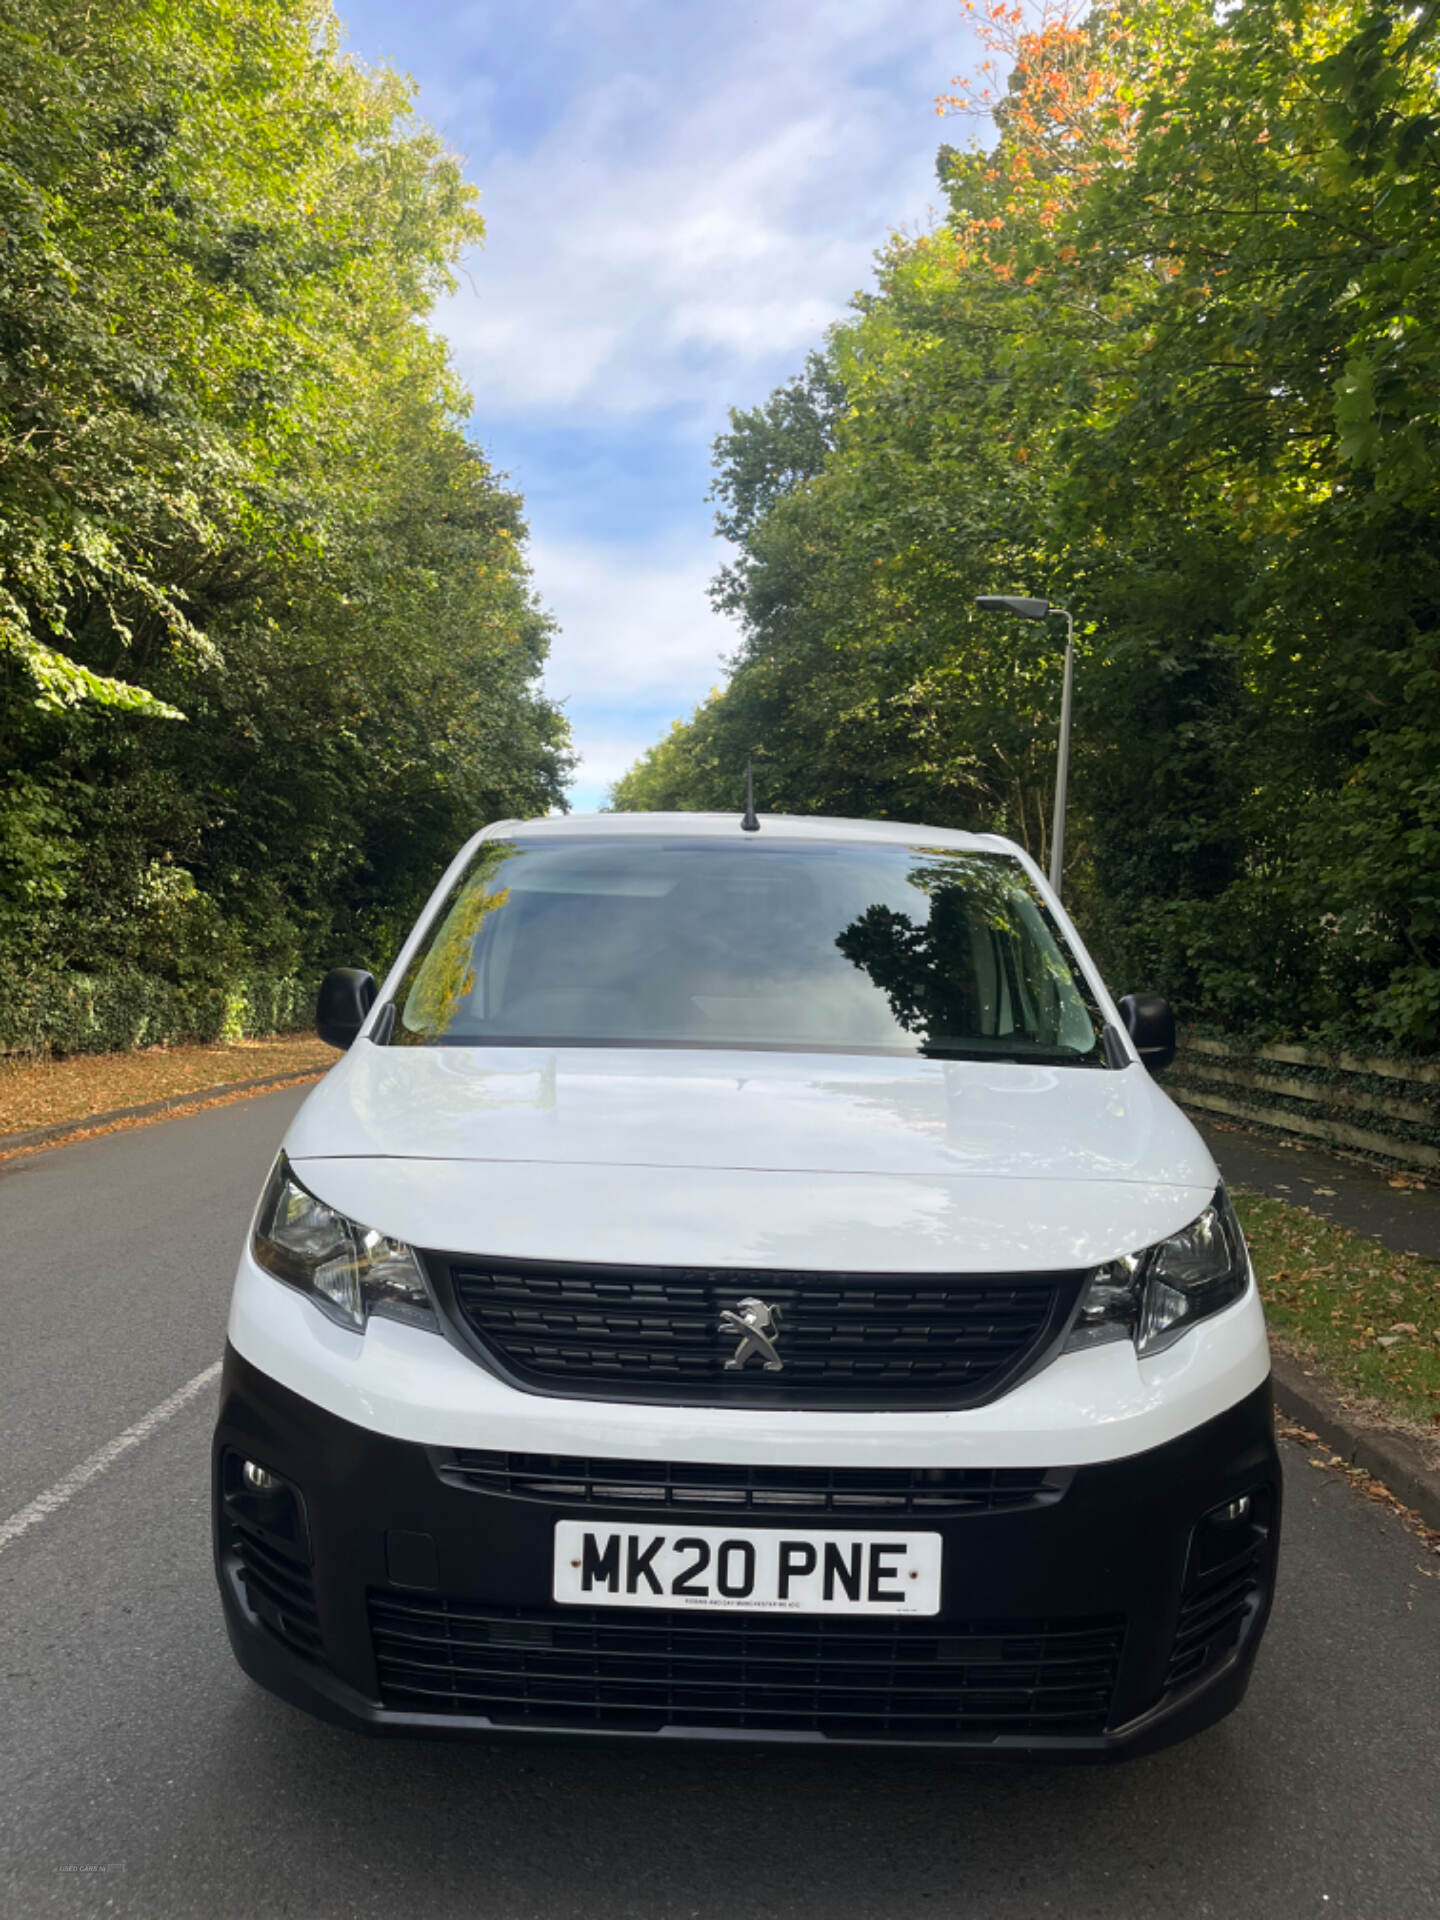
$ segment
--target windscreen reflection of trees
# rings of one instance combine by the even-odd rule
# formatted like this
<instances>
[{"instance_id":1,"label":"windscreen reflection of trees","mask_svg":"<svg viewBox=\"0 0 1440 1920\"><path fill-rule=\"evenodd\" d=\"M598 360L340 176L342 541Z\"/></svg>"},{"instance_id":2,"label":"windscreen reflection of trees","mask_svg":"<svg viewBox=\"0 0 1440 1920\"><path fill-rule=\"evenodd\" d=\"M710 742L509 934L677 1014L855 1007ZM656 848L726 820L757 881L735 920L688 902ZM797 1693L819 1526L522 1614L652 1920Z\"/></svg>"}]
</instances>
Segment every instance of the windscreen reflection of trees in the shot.
<instances>
[{"instance_id":1,"label":"windscreen reflection of trees","mask_svg":"<svg viewBox=\"0 0 1440 1920\"><path fill-rule=\"evenodd\" d=\"M475 956L479 933L486 916L509 901L509 888L489 892L490 885L503 862L519 853L513 843L496 842L484 845L466 876L433 944L409 978L403 995L401 1029L424 1037L447 1033L475 985Z\"/></svg>"},{"instance_id":2,"label":"windscreen reflection of trees","mask_svg":"<svg viewBox=\"0 0 1440 1920\"><path fill-rule=\"evenodd\" d=\"M1015 1034L1053 1046L1061 1045L1062 1006L1076 991L1061 954L1025 925L1019 908L1026 897L994 860L960 857L913 867L908 884L930 898L930 916L923 926L904 912L882 904L869 905L836 939L837 948L885 994L899 1027L937 1045L951 1038L999 1037L998 1018L1002 979L1009 992ZM976 938L983 928L994 938L995 1009L987 1026ZM1040 1031L1026 1029L1027 997L1046 1024ZM1022 997L1020 973L1030 993Z\"/></svg>"}]
</instances>

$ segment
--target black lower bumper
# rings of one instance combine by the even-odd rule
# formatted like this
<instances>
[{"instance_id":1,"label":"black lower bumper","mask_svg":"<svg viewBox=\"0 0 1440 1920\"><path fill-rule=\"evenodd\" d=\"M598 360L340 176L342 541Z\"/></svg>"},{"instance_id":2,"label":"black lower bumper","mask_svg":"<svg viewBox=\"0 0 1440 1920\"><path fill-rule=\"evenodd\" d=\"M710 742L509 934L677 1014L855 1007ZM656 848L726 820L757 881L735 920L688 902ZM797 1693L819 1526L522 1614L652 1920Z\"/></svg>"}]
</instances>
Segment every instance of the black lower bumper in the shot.
<instances>
[{"instance_id":1,"label":"black lower bumper","mask_svg":"<svg viewBox=\"0 0 1440 1920\"><path fill-rule=\"evenodd\" d=\"M327 1414L257 1371L229 1350L214 1455L215 1560L231 1642L242 1667L263 1686L322 1718L364 1731L456 1735L652 1736L941 1746L970 1752L1120 1757L1154 1750L1209 1726L1241 1701L1269 1609L1279 1531L1280 1481L1267 1385L1206 1425L1158 1449L1063 1476L1063 1490L1029 1504L893 1520L862 1513L745 1513L742 1524L939 1530L943 1537L942 1614L935 1620L848 1619L558 1607L550 1601L554 1526L564 1504L454 1483L426 1446L384 1438ZM583 1517L633 1526L637 1512L590 1497ZM666 1508L664 1522L724 1523L714 1505ZM279 1478L274 1489L246 1483L245 1460Z\"/></svg>"}]
</instances>

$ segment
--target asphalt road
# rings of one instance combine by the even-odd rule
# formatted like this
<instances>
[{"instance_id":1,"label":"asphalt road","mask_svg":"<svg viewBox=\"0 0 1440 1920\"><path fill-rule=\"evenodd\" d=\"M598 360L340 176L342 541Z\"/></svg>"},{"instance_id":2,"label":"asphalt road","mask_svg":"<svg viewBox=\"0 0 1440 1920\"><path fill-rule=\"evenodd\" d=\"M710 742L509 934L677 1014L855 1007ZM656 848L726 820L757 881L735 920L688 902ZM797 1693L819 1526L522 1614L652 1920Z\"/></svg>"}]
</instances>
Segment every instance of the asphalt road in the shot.
<instances>
[{"instance_id":1,"label":"asphalt road","mask_svg":"<svg viewBox=\"0 0 1440 1920\"><path fill-rule=\"evenodd\" d=\"M370 1741L317 1725L252 1688L230 1661L209 1565L206 1475L212 1382L147 1432L143 1419L219 1356L232 1255L275 1142L300 1095L288 1092L39 1155L0 1170L0 1914L33 1915L384 1917L388 1920L898 1920L989 1920L1340 1916L1427 1920L1440 1912L1440 1563L1387 1514L1287 1445L1287 1537L1277 1609L1247 1703L1227 1722L1183 1748L1120 1768L961 1764L924 1756L803 1750L490 1748ZM131 1442L77 1488L74 1472L128 1432Z\"/></svg>"}]
</instances>

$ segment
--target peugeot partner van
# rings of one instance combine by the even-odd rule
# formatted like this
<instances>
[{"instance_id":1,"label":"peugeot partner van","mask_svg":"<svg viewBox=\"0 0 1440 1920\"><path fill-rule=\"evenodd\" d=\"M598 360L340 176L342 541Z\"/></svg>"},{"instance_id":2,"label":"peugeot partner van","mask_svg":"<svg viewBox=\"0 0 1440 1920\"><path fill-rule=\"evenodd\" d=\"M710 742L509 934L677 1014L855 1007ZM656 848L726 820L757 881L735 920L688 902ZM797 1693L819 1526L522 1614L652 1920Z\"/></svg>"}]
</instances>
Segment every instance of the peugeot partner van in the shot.
<instances>
[{"instance_id":1,"label":"peugeot partner van","mask_svg":"<svg viewBox=\"0 0 1440 1920\"><path fill-rule=\"evenodd\" d=\"M476 835L447 872L383 986L352 969L324 981L318 1026L343 1056L300 1108L260 1199L235 1282L213 1466L216 1569L235 1655L259 1683L325 1719L372 1731L919 1744L976 1752L1117 1756L1151 1750L1211 1724L1241 1701L1270 1605L1281 1511L1265 1329L1243 1238L1210 1153L1149 1073L1173 1052L1173 1021L1156 995L1113 1002L1060 904L1023 850L996 836L829 818L654 814L505 822Z\"/></svg>"}]
</instances>

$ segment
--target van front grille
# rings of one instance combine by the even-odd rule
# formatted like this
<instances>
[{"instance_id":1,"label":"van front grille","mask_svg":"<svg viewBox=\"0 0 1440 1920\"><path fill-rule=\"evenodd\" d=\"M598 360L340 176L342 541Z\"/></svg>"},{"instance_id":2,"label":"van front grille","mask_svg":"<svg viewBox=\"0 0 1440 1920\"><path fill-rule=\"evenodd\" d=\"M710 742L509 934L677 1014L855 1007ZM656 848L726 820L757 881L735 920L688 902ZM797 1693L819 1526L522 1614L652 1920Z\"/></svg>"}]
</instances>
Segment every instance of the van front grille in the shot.
<instances>
[{"instance_id":1,"label":"van front grille","mask_svg":"<svg viewBox=\"0 0 1440 1920\"><path fill-rule=\"evenodd\" d=\"M996 1398L1040 1363L1063 1332L1085 1276L1078 1272L991 1276L769 1273L436 1259L431 1264L461 1323L498 1368L524 1387L601 1398L744 1406L969 1407ZM753 1300L767 1309L778 1366L767 1366L765 1353L753 1350L743 1363L734 1317Z\"/></svg>"}]
</instances>

